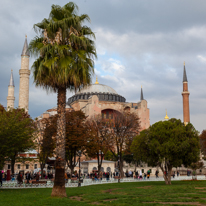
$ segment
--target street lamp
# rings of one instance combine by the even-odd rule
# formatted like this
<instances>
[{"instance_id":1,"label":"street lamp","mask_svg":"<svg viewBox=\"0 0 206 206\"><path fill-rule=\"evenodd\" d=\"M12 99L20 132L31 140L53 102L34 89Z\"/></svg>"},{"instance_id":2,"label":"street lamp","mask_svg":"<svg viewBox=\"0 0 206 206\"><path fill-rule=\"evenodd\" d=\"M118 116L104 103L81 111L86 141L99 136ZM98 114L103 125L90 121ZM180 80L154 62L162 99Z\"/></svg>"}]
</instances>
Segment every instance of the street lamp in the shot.
<instances>
[{"instance_id":1,"label":"street lamp","mask_svg":"<svg viewBox=\"0 0 206 206\"><path fill-rule=\"evenodd\" d=\"M118 164L119 174L118 183L120 183L120 175L121 177L120 172L120 155L118 155Z\"/></svg>"},{"instance_id":2,"label":"street lamp","mask_svg":"<svg viewBox=\"0 0 206 206\"><path fill-rule=\"evenodd\" d=\"M79 178L78 187L82 186L81 185L80 178L80 159L81 155L81 151L80 149L77 153L77 154L79 157Z\"/></svg>"}]
</instances>

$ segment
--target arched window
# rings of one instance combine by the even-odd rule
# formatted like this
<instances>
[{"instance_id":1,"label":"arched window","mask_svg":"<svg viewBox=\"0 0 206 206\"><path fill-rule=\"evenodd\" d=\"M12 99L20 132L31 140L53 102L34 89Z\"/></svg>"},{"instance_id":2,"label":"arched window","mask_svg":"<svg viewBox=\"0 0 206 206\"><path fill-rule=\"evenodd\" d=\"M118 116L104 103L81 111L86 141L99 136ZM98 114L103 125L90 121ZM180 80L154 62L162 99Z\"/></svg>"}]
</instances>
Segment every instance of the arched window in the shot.
<instances>
[{"instance_id":1,"label":"arched window","mask_svg":"<svg viewBox=\"0 0 206 206\"><path fill-rule=\"evenodd\" d=\"M109 111L106 111L106 119L109 119Z\"/></svg>"},{"instance_id":2,"label":"arched window","mask_svg":"<svg viewBox=\"0 0 206 206\"><path fill-rule=\"evenodd\" d=\"M111 168L109 167L107 167L107 172L111 172Z\"/></svg>"},{"instance_id":3,"label":"arched window","mask_svg":"<svg viewBox=\"0 0 206 206\"><path fill-rule=\"evenodd\" d=\"M104 167L101 167L101 171L104 172Z\"/></svg>"}]
</instances>

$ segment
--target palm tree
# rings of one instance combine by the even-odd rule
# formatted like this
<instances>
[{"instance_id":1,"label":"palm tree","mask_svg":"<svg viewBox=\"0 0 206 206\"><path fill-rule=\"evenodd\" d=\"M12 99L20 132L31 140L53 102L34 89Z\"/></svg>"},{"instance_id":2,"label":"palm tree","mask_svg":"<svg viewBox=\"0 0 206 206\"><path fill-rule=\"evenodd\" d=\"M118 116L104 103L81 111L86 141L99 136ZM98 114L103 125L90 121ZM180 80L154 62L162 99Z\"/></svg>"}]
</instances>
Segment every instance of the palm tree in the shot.
<instances>
[{"instance_id":1,"label":"palm tree","mask_svg":"<svg viewBox=\"0 0 206 206\"><path fill-rule=\"evenodd\" d=\"M34 29L38 36L33 39L29 46L30 53L38 57L32 65L32 67L35 85L50 91L57 92L57 108L58 116L57 123L56 158L56 164L54 185L51 196L58 196L62 197L66 196L65 183L65 146L66 124L65 117L66 95L66 89L73 91L75 91L81 87L91 83L91 77L94 72L94 59L97 57L94 42L92 39L96 37L89 27L81 25L86 21L90 21L89 16L85 14L78 16L77 14L78 6L72 2L71 2L64 6L52 5L51 11L48 19L43 19L41 22L34 25Z\"/></svg>"}]
</instances>

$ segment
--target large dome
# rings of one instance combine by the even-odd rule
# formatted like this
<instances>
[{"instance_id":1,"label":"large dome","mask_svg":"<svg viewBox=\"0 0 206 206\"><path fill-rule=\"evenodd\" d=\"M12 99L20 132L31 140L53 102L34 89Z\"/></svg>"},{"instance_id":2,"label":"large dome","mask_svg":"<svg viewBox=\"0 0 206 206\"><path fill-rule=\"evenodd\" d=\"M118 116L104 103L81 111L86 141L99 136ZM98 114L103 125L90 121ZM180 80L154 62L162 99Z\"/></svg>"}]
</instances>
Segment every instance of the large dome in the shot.
<instances>
[{"instance_id":1,"label":"large dome","mask_svg":"<svg viewBox=\"0 0 206 206\"><path fill-rule=\"evenodd\" d=\"M90 93L105 93L114 94L118 94L114 89L106 85L100 84L94 84L87 86L83 88L78 92L75 94Z\"/></svg>"},{"instance_id":2,"label":"large dome","mask_svg":"<svg viewBox=\"0 0 206 206\"><path fill-rule=\"evenodd\" d=\"M100 84L97 81L97 83L89 85L81 89L79 90L81 91L76 92L76 94L68 99L68 103L66 104L71 104L75 101L88 100L91 96L96 95L98 96L100 102L101 101L106 101L121 102L125 102L126 100L125 98L120 95L112 88L106 85Z\"/></svg>"}]
</instances>

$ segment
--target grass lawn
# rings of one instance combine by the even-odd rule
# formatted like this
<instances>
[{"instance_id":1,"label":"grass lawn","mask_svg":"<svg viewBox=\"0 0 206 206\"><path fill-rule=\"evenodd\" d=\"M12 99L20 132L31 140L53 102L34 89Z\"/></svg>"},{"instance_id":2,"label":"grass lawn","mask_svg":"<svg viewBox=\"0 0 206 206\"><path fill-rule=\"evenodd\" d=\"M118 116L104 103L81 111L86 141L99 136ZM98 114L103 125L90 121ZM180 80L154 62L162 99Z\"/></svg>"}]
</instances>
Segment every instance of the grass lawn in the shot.
<instances>
[{"instance_id":1,"label":"grass lawn","mask_svg":"<svg viewBox=\"0 0 206 206\"><path fill-rule=\"evenodd\" d=\"M5 206L9 205L14 206L39 206L37 205L46 206L58 206L73 205L71 206L96 205L128 206L135 205L204 205L206 206L206 181L174 181L171 185L167 185L163 182L147 182L125 183L106 184L89 186L78 188L67 188L67 198L54 198L50 197L52 189L0 189L0 206Z\"/></svg>"}]
</instances>

